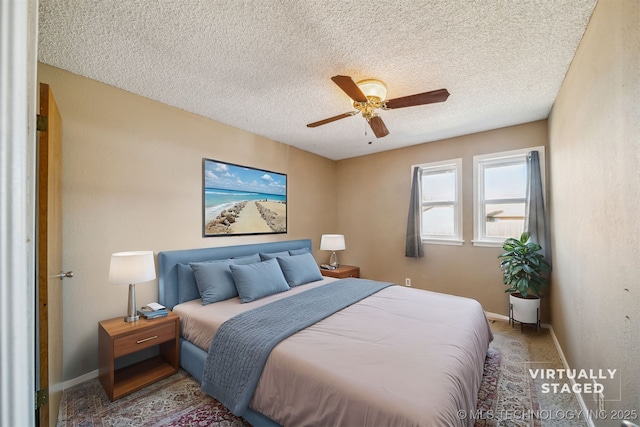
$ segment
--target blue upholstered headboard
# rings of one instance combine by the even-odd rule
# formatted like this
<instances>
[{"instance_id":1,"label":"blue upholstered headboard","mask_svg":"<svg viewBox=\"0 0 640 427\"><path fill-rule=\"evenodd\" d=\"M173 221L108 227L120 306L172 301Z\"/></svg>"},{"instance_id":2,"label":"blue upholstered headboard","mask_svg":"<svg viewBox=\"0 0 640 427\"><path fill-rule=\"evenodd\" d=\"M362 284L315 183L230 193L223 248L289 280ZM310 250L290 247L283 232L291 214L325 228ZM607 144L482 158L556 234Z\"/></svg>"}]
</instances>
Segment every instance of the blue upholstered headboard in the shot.
<instances>
[{"instance_id":1,"label":"blue upholstered headboard","mask_svg":"<svg viewBox=\"0 0 640 427\"><path fill-rule=\"evenodd\" d=\"M194 249L158 252L159 276L159 302L171 310L178 302L178 269L177 264L185 264L191 262L196 262L251 255L260 252L267 253L306 248L312 253L312 242L310 239L295 240L233 246Z\"/></svg>"}]
</instances>

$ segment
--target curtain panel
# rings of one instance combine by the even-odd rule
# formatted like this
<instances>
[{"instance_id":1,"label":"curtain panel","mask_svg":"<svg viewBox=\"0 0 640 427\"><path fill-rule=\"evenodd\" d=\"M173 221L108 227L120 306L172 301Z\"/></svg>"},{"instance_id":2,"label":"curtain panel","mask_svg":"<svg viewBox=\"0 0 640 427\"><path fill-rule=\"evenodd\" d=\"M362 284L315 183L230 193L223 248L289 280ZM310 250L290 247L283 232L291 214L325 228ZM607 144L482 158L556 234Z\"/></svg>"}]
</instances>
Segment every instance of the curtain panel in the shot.
<instances>
[{"instance_id":1,"label":"curtain panel","mask_svg":"<svg viewBox=\"0 0 640 427\"><path fill-rule=\"evenodd\" d=\"M405 256L408 257L419 258L424 256L424 251L422 243L420 226L421 204L421 193L420 188L421 170L419 167L415 167L413 173L408 219L407 227Z\"/></svg>"},{"instance_id":2,"label":"curtain panel","mask_svg":"<svg viewBox=\"0 0 640 427\"><path fill-rule=\"evenodd\" d=\"M525 207L525 229L530 235L531 240L539 244L542 248L542 252L550 266L551 264L551 258L550 237L545 208L543 194L543 188L538 151L531 151L527 157L527 187Z\"/></svg>"}]
</instances>

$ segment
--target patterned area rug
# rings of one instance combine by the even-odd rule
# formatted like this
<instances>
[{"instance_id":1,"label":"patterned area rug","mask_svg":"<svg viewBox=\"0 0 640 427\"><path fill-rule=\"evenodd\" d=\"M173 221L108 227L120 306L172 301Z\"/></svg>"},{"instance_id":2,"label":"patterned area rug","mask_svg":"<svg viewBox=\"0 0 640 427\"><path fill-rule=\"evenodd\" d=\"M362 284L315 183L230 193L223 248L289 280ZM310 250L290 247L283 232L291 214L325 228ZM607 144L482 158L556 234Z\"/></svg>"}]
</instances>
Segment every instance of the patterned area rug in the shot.
<instances>
[{"instance_id":1,"label":"patterned area rug","mask_svg":"<svg viewBox=\"0 0 640 427\"><path fill-rule=\"evenodd\" d=\"M236 417L217 401L202 392L197 381L182 369L179 373L111 403L96 378L64 391L57 427L105 427L138 426L165 427L172 426L245 427L250 425L243 419ZM491 344L485 363L483 380L478 395L477 411L473 415L476 427L540 427L540 422L533 416L538 407L534 383L526 371L525 362L529 360L527 346L522 337L512 337L494 330L494 340Z\"/></svg>"},{"instance_id":2,"label":"patterned area rug","mask_svg":"<svg viewBox=\"0 0 640 427\"><path fill-rule=\"evenodd\" d=\"M78 385L64 392L57 424L58 427L116 427L127 426L174 427L193 426L247 427L251 426L243 419L234 416L219 402L202 392L196 380L182 369L176 374L111 403L97 378Z\"/></svg>"},{"instance_id":3,"label":"patterned area rug","mask_svg":"<svg viewBox=\"0 0 640 427\"><path fill-rule=\"evenodd\" d=\"M540 427L541 423L536 417L539 406L534 381L530 376L527 370L527 363L530 359L526 344L521 337L515 338L499 333L494 328L494 340L490 345L485 362L482 384L479 391L474 427Z\"/></svg>"}]
</instances>

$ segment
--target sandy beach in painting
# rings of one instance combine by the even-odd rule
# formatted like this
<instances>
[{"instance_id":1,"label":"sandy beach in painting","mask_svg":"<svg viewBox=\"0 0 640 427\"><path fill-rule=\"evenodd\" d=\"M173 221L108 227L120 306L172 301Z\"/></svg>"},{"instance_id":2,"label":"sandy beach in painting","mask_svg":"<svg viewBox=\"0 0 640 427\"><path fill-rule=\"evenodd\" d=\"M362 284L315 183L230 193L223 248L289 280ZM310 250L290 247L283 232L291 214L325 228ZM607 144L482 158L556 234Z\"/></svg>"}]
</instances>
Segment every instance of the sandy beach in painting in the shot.
<instances>
[{"instance_id":1,"label":"sandy beach in painting","mask_svg":"<svg viewBox=\"0 0 640 427\"><path fill-rule=\"evenodd\" d=\"M243 201L236 203L231 207L223 211L214 219L209 221L206 226L206 234L213 234L256 233L286 232L286 203L277 201L270 201L262 200Z\"/></svg>"}]
</instances>

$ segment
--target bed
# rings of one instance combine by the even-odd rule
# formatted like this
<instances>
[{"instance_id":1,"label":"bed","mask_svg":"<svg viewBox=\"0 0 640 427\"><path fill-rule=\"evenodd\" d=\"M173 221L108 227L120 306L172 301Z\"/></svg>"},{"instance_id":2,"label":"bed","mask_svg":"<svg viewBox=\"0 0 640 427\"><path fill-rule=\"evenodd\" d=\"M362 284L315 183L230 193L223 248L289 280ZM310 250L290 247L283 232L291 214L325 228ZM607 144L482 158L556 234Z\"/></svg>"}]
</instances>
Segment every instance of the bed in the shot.
<instances>
[{"instance_id":1,"label":"bed","mask_svg":"<svg viewBox=\"0 0 640 427\"><path fill-rule=\"evenodd\" d=\"M294 298L311 298L311 293L346 292L348 287L377 286L370 294L282 340L270 350L246 408L239 413L253 426L314 426L323 425L364 426L473 426L473 419L459 414L470 414L475 408L487 350L492 335L480 303L471 299L358 279L323 278L243 304L238 296L203 306L200 296L183 288L194 286L190 263L254 257L258 254L311 253L311 239L245 245L160 252L158 256L160 301L181 317L181 366L205 386L209 383L204 373L212 363L207 350L214 352L222 347L215 342L233 322L226 321L278 306L277 311L293 305ZM288 315L278 323L290 324ZM276 264L272 259L260 264ZM239 271L246 267L233 267Z\"/></svg>"}]
</instances>

